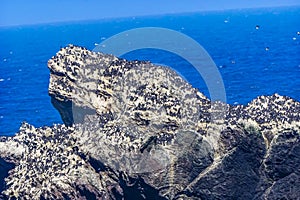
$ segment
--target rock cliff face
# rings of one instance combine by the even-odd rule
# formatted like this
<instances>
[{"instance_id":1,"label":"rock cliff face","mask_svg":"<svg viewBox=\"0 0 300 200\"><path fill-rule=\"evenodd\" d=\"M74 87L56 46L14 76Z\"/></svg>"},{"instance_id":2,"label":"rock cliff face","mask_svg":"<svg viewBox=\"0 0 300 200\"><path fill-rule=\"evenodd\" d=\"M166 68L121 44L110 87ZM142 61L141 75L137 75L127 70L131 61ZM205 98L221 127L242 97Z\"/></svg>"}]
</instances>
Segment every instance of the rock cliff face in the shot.
<instances>
[{"instance_id":1,"label":"rock cliff face","mask_svg":"<svg viewBox=\"0 0 300 200\"><path fill-rule=\"evenodd\" d=\"M290 98L275 94L271 96L260 96L245 106L233 106L220 102L212 102L168 67L157 66L147 62L123 60L113 56L89 51L83 48L70 45L60 50L48 63L50 74L49 94L53 105L61 115L64 125L36 128L26 123L22 124L19 131L14 137L0 137L0 198L7 199L170 199L299 199L300 195L300 103Z\"/></svg>"}]
</instances>

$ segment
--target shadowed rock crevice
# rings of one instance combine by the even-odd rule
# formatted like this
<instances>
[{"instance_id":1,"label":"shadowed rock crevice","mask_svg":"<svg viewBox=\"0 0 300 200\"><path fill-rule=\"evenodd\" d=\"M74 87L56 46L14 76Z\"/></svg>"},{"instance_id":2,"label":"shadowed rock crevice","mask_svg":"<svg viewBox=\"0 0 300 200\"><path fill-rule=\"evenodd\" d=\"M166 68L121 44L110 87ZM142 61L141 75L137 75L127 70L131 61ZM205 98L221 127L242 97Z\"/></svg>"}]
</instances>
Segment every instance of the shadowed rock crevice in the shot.
<instances>
[{"instance_id":1,"label":"shadowed rock crevice","mask_svg":"<svg viewBox=\"0 0 300 200\"><path fill-rule=\"evenodd\" d=\"M67 126L72 126L74 122L72 108L72 101L69 100L65 101L61 101L53 97L51 97L51 102L55 109L57 109L62 119L63 123Z\"/></svg>"},{"instance_id":2,"label":"shadowed rock crevice","mask_svg":"<svg viewBox=\"0 0 300 200\"><path fill-rule=\"evenodd\" d=\"M0 198L23 199L154 199L212 199L300 199L300 103L294 99L277 94L257 97L246 105L233 106L222 102L212 102L170 68L156 65L143 61L129 61L110 55L92 52L84 48L71 45L62 49L47 62L50 72L49 94L53 105L59 112L64 124L38 128L26 123L22 124L16 136L0 138L0 165L2 182Z\"/></svg>"},{"instance_id":3,"label":"shadowed rock crevice","mask_svg":"<svg viewBox=\"0 0 300 200\"><path fill-rule=\"evenodd\" d=\"M153 187L145 183L145 181L141 178L140 177L134 178L125 178L123 174L121 173L119 177L119 184L123 191L123 198L126 199L135 199L139 200L148 199L162 200L166 200L166 198L164 198L159 195L159 191Z\"/></svg>"},{"instance_id":4,"label":"shadowed rock crevice","mask_svg":"<svg viewBox=\"0 0 300 200\"><path fill-rule=\"evenodd\" d=\"M0 197L1 199L1 194L4 189L5 191L5 178L8 176L8 172L16 166L12 163L7 162L2 158L0 158Z\"/></svg>"},{"instance_id":5,"label":"shadowed rock crevice","mask_svg":"<svg viewBox=\"0 0 300 200\"><path fill-rule=\"evenodd\" d=\"M51 102L55 109L56 108L57 109L61 117L64 124L69 127L73 125L75 123L80 123L84 122L84 119L86 115L92 115L96 114L96 111L87 107L79 107L74 104L73 103L71 100L62 101L57 99L52 96L51 97Z\"/></svg>"}]
</instances>

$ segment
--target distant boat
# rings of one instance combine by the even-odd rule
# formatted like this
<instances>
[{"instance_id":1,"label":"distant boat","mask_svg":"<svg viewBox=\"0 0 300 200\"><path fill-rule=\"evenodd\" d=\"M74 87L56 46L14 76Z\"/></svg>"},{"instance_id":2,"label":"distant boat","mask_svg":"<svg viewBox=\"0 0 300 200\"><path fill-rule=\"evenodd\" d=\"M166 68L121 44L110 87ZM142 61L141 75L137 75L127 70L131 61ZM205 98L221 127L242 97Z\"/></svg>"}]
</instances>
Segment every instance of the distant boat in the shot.
<instances>
[{"instance_id":1,"label":"distant boat","mask_svg":"<svg viewBox=\"0 0 300 200\"><path fill-rule=\"evenodd\" d=\"M261 27L259 25L256 25L255 29L257 30Z\"/></svg>"}]
</instances>

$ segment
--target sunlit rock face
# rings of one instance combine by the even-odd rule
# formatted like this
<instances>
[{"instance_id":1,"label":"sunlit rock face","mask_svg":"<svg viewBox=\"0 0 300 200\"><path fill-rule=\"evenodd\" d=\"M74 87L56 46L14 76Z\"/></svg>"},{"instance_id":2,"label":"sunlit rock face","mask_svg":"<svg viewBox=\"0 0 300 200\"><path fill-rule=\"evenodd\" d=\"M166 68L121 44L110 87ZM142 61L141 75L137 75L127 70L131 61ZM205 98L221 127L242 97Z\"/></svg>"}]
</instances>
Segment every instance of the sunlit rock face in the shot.
<instances>
[{"instance_id":1,"label":"sunlit rock face","mask_svg":"<svg viewBox=\"0 0 300 200\"><path fill-rule=\"evenodd\" d=\"M48 127L35 127L24 122L14 137L0 137L0 165L2 181L0 198L41 199L272 199L276 198L297 199L300 195L300 103L290 98L275 94L271 96L260 96L245 106L241 105L233 106L220 102L212 102L170 68L156 65L143 61L128 61L114 56L90 51L82 47L71 45L62 49L47 62L50 72L49 94L53 105L59 112L65 124Z\"/></svg>"}]
</instances>

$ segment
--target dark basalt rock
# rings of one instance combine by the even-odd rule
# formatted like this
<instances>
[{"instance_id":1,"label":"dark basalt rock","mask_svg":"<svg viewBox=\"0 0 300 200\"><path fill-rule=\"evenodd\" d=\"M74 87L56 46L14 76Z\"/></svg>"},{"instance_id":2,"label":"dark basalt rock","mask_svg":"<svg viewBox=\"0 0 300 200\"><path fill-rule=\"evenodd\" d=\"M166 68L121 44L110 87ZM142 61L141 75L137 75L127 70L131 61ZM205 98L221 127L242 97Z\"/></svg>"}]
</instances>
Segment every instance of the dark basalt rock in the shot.
<instances>
[{"instance_id":1,"label":"dark basalt rock","mask_svg":"<svg viewBox=\"0 0 300 200\"><path fill-rule=\"evenodd\" d=\"M260 183L257 189L256 199L299 199L300 195L300 191L299 187L300 183L300 138L299 132L292 130L286 129L288 130L280 131L272 141L272 144L267 155L265 157L261 166L260 171L262 172L262 176L260 178Z\"/></svg>"},{"instance_id":2,"label":"dark basalt rock","mask_svg":"<svg viewBox=\"0 0 300 200\"><path fill-rule=\"evenodd\" d=\"M64 125L36 128L26 123L22 124L19 131L14 137L0 137L0 192L0 198L23 199L191 199L300 199L300 103L293 99L275 94L271 96L260 96L245 106L239 105L233 106L220 102L212 102L169 68L155 65L142 61L129 61L105 54L92 52L84 48L71 45L60 50L48 63L50 74L49 94L53 105L61 115Z\"/></svg>"}]
</instances>

